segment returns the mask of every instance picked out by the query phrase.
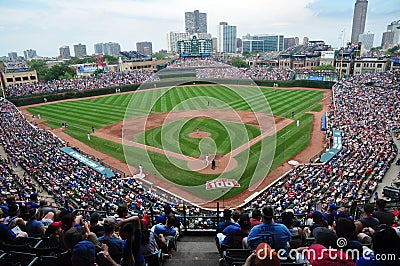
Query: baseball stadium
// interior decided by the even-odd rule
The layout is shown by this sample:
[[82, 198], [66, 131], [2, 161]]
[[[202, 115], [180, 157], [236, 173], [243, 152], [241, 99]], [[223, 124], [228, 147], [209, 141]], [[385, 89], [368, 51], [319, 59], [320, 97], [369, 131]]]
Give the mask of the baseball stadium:
[[[3, 216], [7, 222], [21, 212], [18, 201], [26, 201], [27, 205], [46, 207], [52, 215], [48, 216], [27, 209], [26, 220], [39, 219], [66, 233], [73, 228], [65, 228], [66, 217], [78, 218], [83, 226], [96, 222], [105, 227], [110, 223], [124, 237], [124, 220], [152, 229], [154, 235], [161, 228], [160, 219], [164, 219], [172, 233], [165, 242], [161, 241], [159, 251], [146, 257], [147, 265], [183, 265], [190, 261], [197, 261], [195, 265], [242, 265], [260, 243], [249, 227], [262, 224], [262, 220], [279, 221], [279, 227], [288, 224], [288, 229], [301, 228], [301, 236], [289, 247], [265, 240], [259, 240], [287, 251], [286, 259], [292, 249], [312, 246], [319, 239], [313, 225], [342, 227], [363, 231], [362, 216], [370, 202], [382, 200], [378, 208], [389, 207], [396, 211], [395, 189], [383, 188], [387, 184], [396, 184], [398, 173], [392, 164], [397, 159], [399, 90], [400, 71], [396, 70], [348, 77], [327, 82], [296, 79], [296, 70], [265, 67], [237, 68], [209, 57], [177, 58], [168, 63], [165, 69], [155, 72], [139, 70], [103, 73], [86, 78], [16, 85], [5, 88], [1, 99], [2, 195], [8, 216]], [[43, 234], [23, 235], [35, 244], [0, 243], [0, 250], [12, 251], [19, 250], [36, 258], [36, 265], [45, 265], [47, 260], [60, 264], [66, 257], [56, 257]], [[247, 248], [242, 249], [242, 240], [229, 242], [229, 231], [223, 230], [231, 225], [246, 231]], [[304, 265], [304, 261], [281, 259], [280, 265]], [[67, 241], [53, 249], [61, 254], [69, 249]], [[338, 230], [332, 239], [352, 240]], [[89, 236], [98, 238], [94, 232], [89, 230]], [[371, 246], [363, 237], [359, 242]], [[345, 257], [353, 263], [359, 258]], [[115, 262], [122, 259], [113, 253]], [[345, 247], [338, 240], [337, 247]], [[394, 200], [386, 206], [388, 198]]]

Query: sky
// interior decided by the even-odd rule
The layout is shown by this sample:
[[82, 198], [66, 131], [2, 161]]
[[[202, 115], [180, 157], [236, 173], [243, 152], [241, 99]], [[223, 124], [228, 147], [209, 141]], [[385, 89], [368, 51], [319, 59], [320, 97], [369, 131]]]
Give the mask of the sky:
[[[207, 21], [208, 31], [213, 37], [217, 35], [217, 26], [221, 20], [237, 27], [237, 36], [241, 37], [247, 34], [282, 34], [286, 37], [299, 37], [301, 42], [306, 35], [311, 40], [322, 40], [334, 47], [340, 47], [343, 41], [339, 38], [340, 32], [344, 30], [344, 42], [350, 40], [353, 13], [355, 0], [249, 0], [243, 1], [231, 0], [68, 0], [0, 0], [0, 56], [4, 56], [13, 51], [23, 56], [23, 51], [29, 49], [36, 49], [38, 56], [45, 56], [54, 57], [59, 55], [59, 46], [69, 45], [73, 55], [73, 45], [79, 43], [86, 44], [88, 54], [92, 54], [94, 50], [94, 44], [101, 42], [116, 42], [120, 44], [122, 50], [136, 50], [136, 41], [152, 41], [154, 51], [167, 48], [167, 41], [166, 34], [171, 31], [178, 32], [184, 32], [184, 12], [198, 10], [207, 14]], [[390, 21], [400, 20], [400, 9], [399, 0], [369, 0], [366, 26], [366, 30], [375, 34], [374, 46], [380, 46], [382, 35]]]

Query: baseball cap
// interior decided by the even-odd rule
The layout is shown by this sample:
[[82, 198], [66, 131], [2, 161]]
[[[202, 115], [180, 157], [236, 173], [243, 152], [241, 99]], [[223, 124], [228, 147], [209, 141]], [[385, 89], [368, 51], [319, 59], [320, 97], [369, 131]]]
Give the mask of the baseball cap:
[[37, 199], [39, 195], [38, 193], [33, 193], [30, 195], [30, 199]]
[[87, 236], [87, 240], [91, 242], [96, 246], [101, 246], [101, 244], [97, 237], [95, 233], [91, 233]]
[[58, 228], [62, 226], [62, 222], [60, 221], [56, 222], [52, 222], [50, 225], [54, 226]]
[[256, 251], [256, 265], [259, 266], [276, 266], [281, 265], [279, 258], [276, 252], [272, 249], [270, 245], [266, 243], [261, 243], [257, 246]]
[[73, 247], [72, 251], [71, 262], [72, 260], [72, 265], [77, 266], [84, 266], [88, 265], [92, 266], [94, 264], [96, 255], [95, 248], [94, 244], [92, 242], [85, 240], [79, 242]]
[[323, 217], [322, 213], [319, 211], [315, 210], [312, 214], [313, 219], [315, 217]]

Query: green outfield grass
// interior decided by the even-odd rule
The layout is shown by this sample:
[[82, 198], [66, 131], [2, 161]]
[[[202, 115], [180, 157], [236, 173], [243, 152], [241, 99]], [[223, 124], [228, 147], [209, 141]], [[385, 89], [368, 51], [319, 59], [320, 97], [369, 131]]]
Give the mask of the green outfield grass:
[[[182, 186], [204, 198], [217, 198], [221, 196], [221, 191], [205, 191], [204, 186], [205, 182], [217, 177], [237, 179], [242, 186], [231, 190], [223, 197], [228, 198], [241, 192], [257, 180], [251, 179], [257, 171], [257, 164], [262, 163], [269, 156], [274, 155], [271, 170], [277, 167], [307, 146], [312, 128], [313, 115], [306, 113], [310, 111], [319, 111], [322, 107], [317, 103], [322, 100], [323, 92], [310, 90], [301, 90], [261, 89], [262, 94], [267, 99], [270, 108], [265, 107], [265, 101], [255, 89], [242, 87], [232, 90], [223, 86], [195, 86], [166, 89], [139, 91], [135, 93], [114, 95], [94, 99], [90, 98], [76, 101], [63, 102], [28, 108], [29, 112], [36, 115], [40, 113], [50, 127], [55, 128], [61, 127], [61, 122], [66, 122], [68, 126], [66, 133], [90, 146], [125, 162], [124, 150], [130, 164], [134, 166], [142, 164], [145, 170], [158, 176], [165, 178]], [[178, 110], [190, 110], [207, 109], [211, 107], [217, 109], [227, 109], [256, 111], [267, 110], [275, 115], [290, 118], [293, 111], [296, 119], [300, 120], [300, 127], [296, 127], [296, 122], [292, 123], [276, 134], [254, 145], [248, 150], [239, 154], [235, 158], [239, 163], [246, 162], [242, 169], [236, 169], [222, 175], [204, 175], [189, 170], [183, 161], [176, 160], [173, 164], [162, 154], [150, 152], [146, 153], [141, 149], [133, 147], [124, 147], [120, 144], [94, 137], [88, 142], [87, 135], [93, 127], [98, 129], [122, 120], [126, 117], [133, 117], [145, 115], [149, 113], [168, 112]], [[179, 146], [170, 145], [167, 149], [191, 156], [198, 156], [202, 150], [203, 145], [199, 139], [191, 139], [184, 137], [201, 123], [201, 131], [211, 131], [212, 139], [217, 144], [217, 152], [224, 154], [260, 134], [259, 128], [252, 126], [245, 126], [229, 122], [196, 118], [177, 122], [150, 130], [136, 136], [135, 140], [150, 145], [161, 148], [161, 131], [180, 139]], [[227, 135], [234, 140], [233, 144], [225, 145]], [[242, 131], [234, 137], [232, 132], [238, 132], [236, 127], [241, 127]], [[181, 131], [177, 132], [173, 129], [183, 124]], [[276, 139], [276, 148], [268, 146], [273, 144], [272, 138]], [[257, 174], [262, 177], [268, 173]]]

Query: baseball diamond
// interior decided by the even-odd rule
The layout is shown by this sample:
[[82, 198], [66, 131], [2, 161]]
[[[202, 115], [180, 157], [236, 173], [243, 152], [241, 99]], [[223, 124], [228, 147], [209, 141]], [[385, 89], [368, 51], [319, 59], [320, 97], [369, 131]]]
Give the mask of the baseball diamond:
[[[234, 90], [221, 85], [194, 85], [138, 91], [131, 93], [100, 97], [93, 101], [94, 97], [78, 100], [53, 103], [29, 107], [24, 109], [35, 115], [40, 114], [42, 123], [59, 132], [61, 123], [67, 123], [68, 128], [62, 130], [62, 135], [72, 137], [102, 153], [107, 154], [123, 162], [127, 162], [126, 157], [133, 159], [127, 161], [133, 173], [139, 164], [143, 165], [146, 177], [150, 182], [168, 181], [167, 190], [172, 187], [170, 182], [194, 196], [186, 200], [206, 202], [221, 197], [220, 192], [210, 192], [205, 189], [205, 183], [218, 177], [236, 179], [240, 186], [229, 189], [224, 196], [225, 200], [232, 198], [233, 202], [241, 194], [249, 194], [248, 188], [263, 180], [267, 174], [286, 166], [285, 162], [309, 146], [311, 132], [320, 130], [318, 126], [312, 125], [321, 122], [313, 116], [323, 110], [319, 103], [329, 95], [329, 91], [314, 89], [284, 89], [258, 88], [239, 86]], [[270, 151], [267, 156], [272, 154], [271, 166], [268, 172], [257, 173], [257, 164], [261, 158], [263, 149]], [[210, 165], [205, 166], [203, 162], [205, 154], [209, 154], [216, 159], [216, 169], [212, 170]], [[197, 127], [211, 135], [206, 138], [190, 138], [188, 134], [195, 132]], [[254, 112], [266, 101], [270, 106], [264, 109], [270, 114]], [[299, 161], [305, 162], [323, 148], [321, 142], [314, 153]], [[254, 90], [259, 90], [265, 98], [262, 102]], [[272, 114], [273, 125], [264, 124]], [[243, 100], [240, 95], [243, 91], [250, 96]], [[95, 131], [88, 140], [87, 135], [94, 127]], [[300, 127], [296, 127], [296, 119], [301, 121]], [[276, 140], [276, 147], [268, 146]], [[179, 133], [174, 130], [181, 127]], [[268, 128], [274, 126], [273, 132]], [[135, 102], [133, 107], [129, 102]], [[266, 181], [271, 182], [268, 177]]]

